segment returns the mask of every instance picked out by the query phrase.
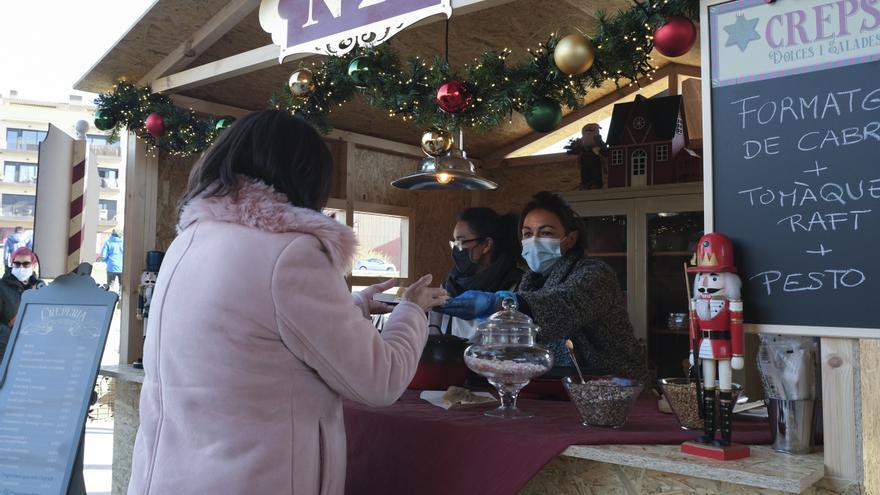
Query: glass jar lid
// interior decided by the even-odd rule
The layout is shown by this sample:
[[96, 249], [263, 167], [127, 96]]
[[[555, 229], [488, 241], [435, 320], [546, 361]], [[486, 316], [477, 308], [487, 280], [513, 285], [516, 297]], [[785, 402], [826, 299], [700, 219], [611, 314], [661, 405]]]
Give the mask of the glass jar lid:
[[477, 327], [478, 332], [486, 331], [497, 332], [524, 333], [537, 333], [540, 329], [529, 316], [517, 310], [517, 303], [515, 297], [504, 297], [502, 300], [502, 309], [488, 317], [488, 319]]

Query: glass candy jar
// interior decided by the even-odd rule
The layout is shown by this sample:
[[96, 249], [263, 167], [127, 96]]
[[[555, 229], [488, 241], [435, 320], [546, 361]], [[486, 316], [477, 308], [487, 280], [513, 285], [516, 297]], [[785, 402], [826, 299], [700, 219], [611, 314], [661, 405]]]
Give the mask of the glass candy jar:
[[527, 385], [532, 378], [544, 374], [552, 368], [553, 362], [552, 354], [546, 347], [536, 344], [535, 340], [539, 327], [526, 315], [518, 311], [514, 298], [505, 298], [502, 303], [502, 310], [492, 315], [477, 328], [476, 343], [466, 348], [464, 356], [466, 365], [475, 372], [485, 377], [498, 391], [501, 402], [501, 407], [485, 412], [487, 416], [507, 418], [529, 418], [532, 414], [517, 409], [516, 402], [520, 390]]

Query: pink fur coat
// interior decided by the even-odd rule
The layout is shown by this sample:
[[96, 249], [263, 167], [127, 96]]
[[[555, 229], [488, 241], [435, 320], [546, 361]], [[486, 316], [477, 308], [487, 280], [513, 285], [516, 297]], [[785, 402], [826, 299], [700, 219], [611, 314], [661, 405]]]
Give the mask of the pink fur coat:
[[165, 256], [154, 294], [144, 350], [145, 378], [141, 396], [140, 423], [134, 452], [129, 494], [203, 494], [207, 493], [342, 494], [344, 490], [346, 453], [341, 397], [380, 407], [392, 403], [401, 395], [414, 374], [427, 334], [425, 313], [413, 303], [398, 304], [380, 335], [353, 302], [343, 277], [349, 266], [356, 246], [350, 229], [318, 212], [291, 206], [284, 197], [260, 182], [243, 182], [238, 191], [222, 197], [194, 199], [182, 211], [178, 235]]

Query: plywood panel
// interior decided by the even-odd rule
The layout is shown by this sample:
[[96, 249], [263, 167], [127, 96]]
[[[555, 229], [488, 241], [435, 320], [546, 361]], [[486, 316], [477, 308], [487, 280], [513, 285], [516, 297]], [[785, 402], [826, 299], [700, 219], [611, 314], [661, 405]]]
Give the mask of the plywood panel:
[[580, 174], [578, 166], [571, 160], [523, 166], [505, 166], [485, 171], [486, 175], [499, 184], [499, 189], [492, 191], [488, 191], [482, 194], [481, 204], [495, 209], [500, 212], [511, 212], [519, 213], [528, 200], [536, 193], [541, 191], [565, 192], [578, 190], [580, 182]]
[[201, 0], [195, 1], [159, 0], [123, 37], [76, 85], [76, 89], [93, 92], [99, 92], [109, 90], [118, 79], [124, 77], [130, 81], [138, 81], [152, 68], [195, 32], [228, 3], [228, 0]]
[[[593, 32], [597, 13], [602, 10], [611, 13], [633, 6], [629, 0], [604, 0], [587, 2], [575, 0], [556, 2], [548, 9], [546, 0], [518, 0], [511, 3], [452, 19], [449, 25], [449, 63], [458, 70], [486, 50], [508, 48], [513, 51], [509, 62], [515, 63], [527, 57], [526, 48], [537, 48], [537, 44], [546, 41], [550, 33]], [[313, 57], [301, 62], [293, 62], [186, 91], [188, 96], [254, 110], [266, 108], [269, 97], [286, 82], [291, 72], [303, 63], [307, 64], [320, 58]], [[335, 127], [411, 144], [417, 143], [423, 129], [399, 119], [388, 118], [386, 113], [369, 106], [359, 97], [341, 107], [333, 110], [330, 120]], [[395, 36], [390, 43], [399, 52], [403, 61], [416, 55], [429, 60], [436, 56], [444, 57], [446, 23], [438, 22], [409, 29]], [[254, 13], [203, 54], [194, 65], [206, 63], [261, 46], [267, 38], [259, 26], [258, 18]], [[471, 156], [481, 158], [493, 151], [532, 133], [520, 114], [514, 113], [510, 123], [486, 133], [468, 132], [466, 149]], [[601, 87], [591, 90], [585, 100], [591, 102], [611, 93], [617, 88], [611, 81]], [[692, 52], [674, 61], [690, 65], [699, 65], [699, 48], [695, 48]], [[670, 62], [654, 51], [654, 63], [662, 67]]]
[[391, 181], [401, 176], [414, 172], [418, 164], [415, 159], [368, 149], [356, 148], [354, 166], [351, 171], [351, 185], [350, 198], [356, 201], [385, 204], [412, 208], [414, 212], [412, 229], [413, 235], [411, 276], [416, 277], [429, 272], [434, 276], [434, 285], [439, 284], [446, 276], [452, 265], [450, 252], [447, 241], [451, 239], [456, 217], [459, 212], [470, 206], [474, 193], [466, 191], [408, 191], [396, 189], [390, 185]]
[[176, 227], [178, 219], [178, 201], [186, 191], [189, 174], [192, 167], [201, 155], [196, 155], [185, 158], [162, 154], [159, 161], [156, 242], [156, 249], [165, 251], [176, 236]]
[[861, 415], [861, 407], [859, 361], [859, 340], [836, 338], [821, 338], [824, 459], [825, 458], [826, 477], [859, 482], [862, 478], [863, 464], [861, 436], [862, 432]]
[[864, 469], [864, 486], [866, 494], [880, 494], [880, 340], [862, 339], [860, 344], [861, 390], [862, 438]]
[[[470, 205], [472, 193], [461, 191], [404, 191], [391, 187], [390, 182], [396, 178], [414, 171], [417, 164], [413, 158], [373, 150], [357, 148], [350, 183], [353, 190], [350, 200], [412, 208], [414, 212], [413, 229], [413, 264], [411, 271], [415, 277], [425, 273], [433, 273], [436, 284], [443, 280], [451, 267], [452, 263], [447, 242], [451, 236], [457, 214]], [[188, 175], [197, 157], [182, 158], [162, 155], [160, 159], [157, 210], [156, 249], [166, 250], [176, 235], [177, 213], [177, 202], [185, 192]], [[344, 143], [330, 141], [330, 146], [337, 163], [342, 155], [341, 147]], [[333, 185], [333, 190], [341, 195], [344, 191], [345, 180]]]

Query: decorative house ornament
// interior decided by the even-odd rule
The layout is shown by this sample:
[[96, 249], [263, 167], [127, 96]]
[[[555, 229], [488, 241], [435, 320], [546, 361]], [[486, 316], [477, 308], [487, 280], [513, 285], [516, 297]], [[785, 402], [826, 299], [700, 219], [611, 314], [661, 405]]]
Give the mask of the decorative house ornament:
[[687, 131], [686, 119], [681, 96], [672, 96], [648, 98], [637, 96], [634, 102], [615, 104], [607, 140], [607, 157], [602, 165], [607, 187], [634, 187], [702, 181], [702, 159], [692, 148]]
[[283, 62], [287, 56], [299, 53], [310, 53], [340, 56], [352, 51], [356, 46], [376, 46], [413, 24], [432, 15], [442, 14], [449, 18], [452, 13], [451, 0], [262, 0], [259, 16], [262, 28], [272, 35], [273, 42], [281, 47], [279, 62]]

